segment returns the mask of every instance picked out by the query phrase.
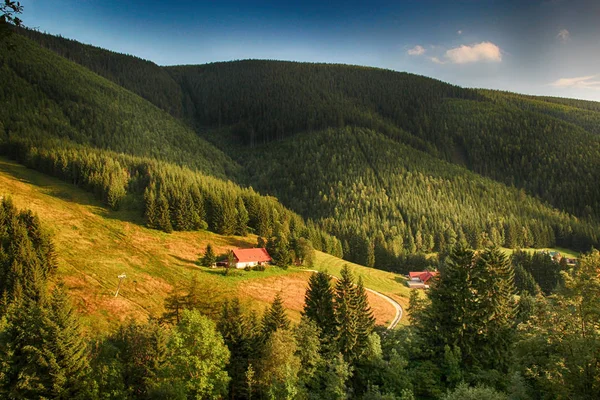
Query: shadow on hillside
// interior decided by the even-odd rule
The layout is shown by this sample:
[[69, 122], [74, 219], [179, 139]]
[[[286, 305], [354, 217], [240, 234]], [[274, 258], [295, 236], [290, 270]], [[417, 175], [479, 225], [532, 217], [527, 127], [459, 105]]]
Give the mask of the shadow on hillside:
[[180, 257], [176, 255], [172, 254], [170, 254], [171, 257], [179, 261], [180, 262], [185, 264], [189, 266], [193, 266], [195, 270], [196, 269], [198, 268], [195, 262], [195, 260], [191, 260], [186, 258]]
[[226, 240], [227, 240], [227, 244], [233, 247], [240, 248], [247, 248], [249, 247], [247, 242], [240, 238], [236, 237], [227, 237]]
[[406, 286], [406, 279], [403, 277], [394, 277], [394, 280], [395, 282]]
[[12, 177], [19, 182], [39, 188], [41, 193], [55, 198], [64, 201], [88, 207], [91, 212], [103, 218], [143, 225], [143, 220], [138, 211], [125, 210], [117, 211], [110, 210], [100, 201], [95, 198], [94, 195], [77, 186], [70, 183], [26, 167], [8, 158], [0, 157], [0, 172]]

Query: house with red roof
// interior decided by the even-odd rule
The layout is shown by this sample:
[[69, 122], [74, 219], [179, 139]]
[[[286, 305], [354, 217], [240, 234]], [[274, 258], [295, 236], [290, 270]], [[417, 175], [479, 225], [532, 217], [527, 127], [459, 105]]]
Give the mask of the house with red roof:
[[420, 271], [416, 272], [409, 272], [409, 279], [407, 282], [408, 288], [429, 288], [429, 284], [431, 279], [438, 275], [438, 271]]
[[235, 259], [235, 267], [239, 269], [261, 265], [271, 263], [272, 259], [265, 248], [251, 248], [249, 249], [237, 249], [233, 250], [233, 254]]

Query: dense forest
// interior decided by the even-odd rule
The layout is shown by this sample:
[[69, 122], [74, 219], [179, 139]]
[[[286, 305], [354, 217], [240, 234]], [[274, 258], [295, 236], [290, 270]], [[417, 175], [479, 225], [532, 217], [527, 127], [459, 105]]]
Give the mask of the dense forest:
[[424, 297], [414, 290], [409, 310], [412, 324], [390, 331], [376, 327], [361, 279], [356, 280], [347, 267], [342, 270], [341, 279], [334, 282], [326, 272], [314, 273], [309, 280], [301, 322], [291, 324], [278, 294], [262, 315], [244, 308], [236, 298], [217, 298], [206, 304], [204, 285], [194, 275], [186, 285], [175, 287], [165, 302], [165, 314], [149, 321], [125, 321], [108, 333], [83, 332], [81, 321], [60, 281], [56, 277], [52, 237], [32, 212], [17, 209], [7, 197], [0, 202], [0, 264], [2, 300], [0, 307], [0, 394], [5, 398], [108, 399], [370, 399], [405, 400], [417, 399], [472, 400], [594, 399], [600, 396], [598, 373], [600, 284], [597, 272], [600, 256], [597, 250], [583, 256], [575, 267], [558, 266], [554, 274], [548, 274], [548, 255], [517, 252], [510, 258], [495, 247], [476, 252], [457, 244], [439, 265], [440, 273]]
[[[457, 242], [477, 249], [496, 244], [513, 248], [563, 246], [583, 251], [598, 245], [596, 175], [600, 158], [596, 103], [529, 97], [500, 92], [468, 90], [416, 75], [352, 66], [253, 61], [163, 68], [144, 60], [30, 30], [19, 31], [59, 55], [42, 49], [18, 36], [20, 51], [3, 53], [3, 97], [9, 106], [2, 109], [3, 151], [29, 166], [88, 188], [110, 206], [138, 209], [149, 226], [165, 230], [207, 229], [226, 234], [253, 232], [268, 240], [276, 229], [292, 237], [309, 238], [315, 247], [366, 265], [405, 272], [409, 254], [447, 251]], [[273, 196], [304, 218], [304, 222], [270, 199], [263, 208], [254, 205], [255, 195], [233, 195], [242, 189], [223, 183], [217, 191], [210, 178], [227, 179]], [[131, 91], [154, 103], [154, 107]]]
[[521, 189], [511, 188], [396, 142], [374, 131], [358, 128], [345, 128], [300, 135], [293, 141], [285, 141], [270, 145], [261, 154], [247, 150], [243, 155], [250, 170], [255, 171], [254, 180], [258, 189], [275, 195], [285, 204], [314, 219], [324, 228], [342, 240], [344, 253], [348, 259], [361, 264], [405, 272], [401, 260], [403, 254], [442, 252], [458, 243], [475, 248], [481, 248], [494, 245], [512, 248], [561, 246], [586, 250], [597, 243], [600, 232], [596, 225], [561, 212], [528, 195]]
[[[268, 240], [274, 232], [284, 232], [290, 237], [310, 239], [316, 249], [342, 256], [341, 243], [312, 224], [304, 221], [273, 198], [261, 196], [250, 188], [245, 189], [229, 180], [241, 175], [240, 167], [228, 156], [198, 136], [178, 121], [133, 94], [50, 52], [45, 51], [23, 38], [14, 35], [10, 40], [18, 41], [19, 51], [2, 52], [1, 98], [7, 105], [0, 110], [1, 120], [0, 152], [13, 158], [27, 166], [87, 189], [113, 209], [123, 207], [138, 211], [148, 226], [166, 231], [208, 229], [217, 233], [246, 235], [253, 232]], [[45, 63], [51, 63], [52, 68], [42, 68]]]

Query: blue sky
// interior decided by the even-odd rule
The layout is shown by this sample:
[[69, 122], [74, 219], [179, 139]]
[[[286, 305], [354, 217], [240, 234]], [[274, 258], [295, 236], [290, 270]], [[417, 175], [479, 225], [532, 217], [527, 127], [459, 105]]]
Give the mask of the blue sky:
[[176, 2], [128, 0], [20, 0], [25, 7], [22, 18], [27, 26], [87, 43], [151, 60], [161, 65], [198, 64], [216, 61], [255, 58], [366, 65], [421, 74], [463, 86], [491, 88], [527, 93], [600, 100], [600, 0], [459, 0], [437, 1], [431, 0], [311, 1], [197, 1], [181, 0]]

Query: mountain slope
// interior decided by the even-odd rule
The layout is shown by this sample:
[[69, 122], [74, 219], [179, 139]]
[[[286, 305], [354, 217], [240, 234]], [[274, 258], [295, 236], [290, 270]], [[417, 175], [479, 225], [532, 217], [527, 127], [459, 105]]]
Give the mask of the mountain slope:
[[[86, 317], [88, 329], [106, 331], [116, 322], [129, 318], [144, 319], [149, 316], [159, 317], [163, 310], [163, 301], [176, 285], [186, 287], [194, 275], [206, 297], [205, 302], [218, 312], [218, 301], [234, 296], [240, 296], [244, 305], [262, 312], [280, 289], [292, 319], [299, 320], [304, 298], [304, 288], [310, 274], [294, 268], [286, 270], [274, 267], [264, 272], [244, 272], [239, 276], [223, 277], [222, 272], [198, 267], [195, 262], [209, 242], [219, 254], [228, 249], [254, 246], [256, 237], [223, 236], [205, 232], [179, 232], [168, 234], [140, 226], [136, 213], [109, 210], [96, 201], [92, 195], [63, 182], [31, 170], [0, 157], [0, 196], [10, 196], [19, 208], [28, 208], [38, 214], [44, 226], [49, 228], [52, 234], [58, 261], [57, 278], [65, 283], [80, 312]], [[366, 286], [385, 293], [406, 304], [408, 292], [402, 279], [389, 273], [370, 269], [357, 265], [350, 265], [354, 274], [363, 277]], [[369, 299], [376, 311], [378, 322], [383, 325], [393, 318], [395, 310], [384, 301], [374, 296]], [[339, 275], [342, 260], [319, 252], [315, 267]], [[124, 273], [127, 277], [120, 288], [118, 297], [114, 296], [118, 283], [117, 276]]]
[[396, 142], [377, 132], [360, 128], [346, 128], [308, 133], [260, 148], [240, 150], [240, 158], [250, 170], [255, 171], [254, 179], [259, 190], [276, 196], [306, 217], [310, 217], [344, 242], [343, 253], [355, 262], [387, 269], [402, 268], [398, 256], [405, 253], [441, 251], [458, 240], [478, 249], [488, 244], [510, 247], [545, 247], [557, 244], [571, 248], [585, 249], [596, 244], [600, 233], [597, 225], [581, 221], [542, 202], [513, 187], [509, 187]]
[[24, 37], [14, 35], [9, 38], [19, 51], [8, 51], [4, 42], [0, 56], [0, 101], [7, 105], [0, 108], [1, 133], [21, 137], [46, 138], [53, 137], [65, 139], [82, 144], [135, 155], [143, 155], [184, 164], [217, 177], [234, 177], [239, 171], [239, 167], [224, 153], [200, 137], [178, 120], [132, 93], [76, 64], [40, 47]]
[[[235, 135], [227, 136], [228, 142], [216, 141], [222, 149], [239, 142], [251, 146], [288, 137], [300, 132], [348, 126], [357, 126], [376, 130], [395, 140], [444, 160], [463, 165], [475, 172], [523, 189], [561, 209], [582, 217], [600, 218], [600, 192], [594, 182], [600, 178], [600, 138], [598, 134], [598, 103], [564, 99], [537, 97], [460, 88], [429, 78], [386, 70], [353, 66], [252, 60], [192, 66], [165, 67], [161, 70], [173, 78], [165, 82], [164, 93], [172, 93], [173, 81], [181, 87], [180, 101], [186, 104], [182, 118], [197, 128], [230, 126]], [[103, 67], [101, 62], [84, 56], [88, 47], [72, 41], [31, 33], [42, 43], [62, 54], [67, 54], [86, 67], [111, 75], [116, 82], [127, 81], [128, 74], [118, 73], [135, 60], [100, 49], [93, 49], [98, 59], [112, 60], [118, 66]], [[152, 64], [136, 71], [135, 83], [143, 77], [157, 75], [160, 68]], [[148, 88], [136, 88], [141, 93]], [[105, 73], [112, 68], [114, 73]]]
[[[159, 67], [151, 63], [57, 38], [38, 37], [42, 43], [142, 95], [149, 88], [142, 84], [144, 75], [162, 77], [147, 82], [164, 82], [164, 93], [170, 98], [181, 96], [182, 118], [204, 137], [221, 150], [204, 156], [204, 160], [226, 153], [237, 161], [223, 160], [223, 175], [272, 195], [308, 220], [312, 234], [304, 233], [320, 248], [367, 265], [393, 269], [405, 268], [407, 254], [443, 251], [458, 240], [476, 247], [492, 244], [514, 247], [527, 246], [548, 247], [556, 244], [581, 250], [599, 243], [600, 189], [593, 183], [600, 178], [600, 138], [593, 129], [595, 114], [593, 103], [560, 104], [552, 100], [496, 92], [465, 89], [428, 78], [386, 70], [350, 66], [269, 61], [243, 61], [193, 66]], [[174, 211], [191, 202], [184, 193], [191, 187], [200, 187], [205, 209], [225, 195], [216, 196], [201, 176], [193, 178], [172, 168], [149, 167], [151, 163], [106, 153], [101, 157], [117, 158], [133, 178], [126, 189], [147, 212], [161, 195], [169, 205], [172, 225], [181, 230], [186, 218]], [[188, 136], [169, 143], [171, 133], [165, 130], [168, 153], [161, 158], [193, 167], [196, 157], [189, 152]], [[128, 138], [128, 132], [117, 132], [114, 139], [118, 151], [148, 156], [156, 149], [153, 145], [139, 146]], [[266, 230], [259, 226], [260, 207], [255, 209], [250, 226], [263, 237], [273, 234], [282, 207], [267, 200], [271, 225]], [[233, 233], [212, 216], [208, 211], [205, 220], [213, 231]], [[102, 132], [78, 142], [95, 145], [111, 137]], [[24, 58], [19, 70], [38, 70], [41, 66]], [[80, 70], [61, 57], [48, 58], [53, 63]], [[236, 189], [232, 189], [248, 209], [253, 200]], [[283, 225], [293, 227], [297, 218], [284, 212]], [[233, 216], [236, 199], [222, 200]], [[318, 232], [317, 227], [340, 237], [341, 241]], [[28, 82], [41, 82], [34, 73], [29, 71]], [[115, 119], [129, 123], [131, 116], [121, 114]], [[140, 65], [138, 69], [123, 71], [126, 65]], [[243, 173], [235, 174], [225, 168], [229, 165]], [[228, 192], [227, 186], [219, 185], [219, 193]], [[32, 111], [26, 118], [39, 122]], [[31, 143], [26, 154], [36, 154]], [[204, 214], [203, 208], [194, 209], [197, 216]], [[174, 113], [156, 98], [156, 104]], [[102, 79], [88, 72], [87, 79]], [[151, 170], [155, 178], [142, 178]], [[166, 230], [168, 224], [152, 225]], [[173, 89], [173, 81], [182, 92]], [[81, 135], [75, 128], [73, 136]]]

